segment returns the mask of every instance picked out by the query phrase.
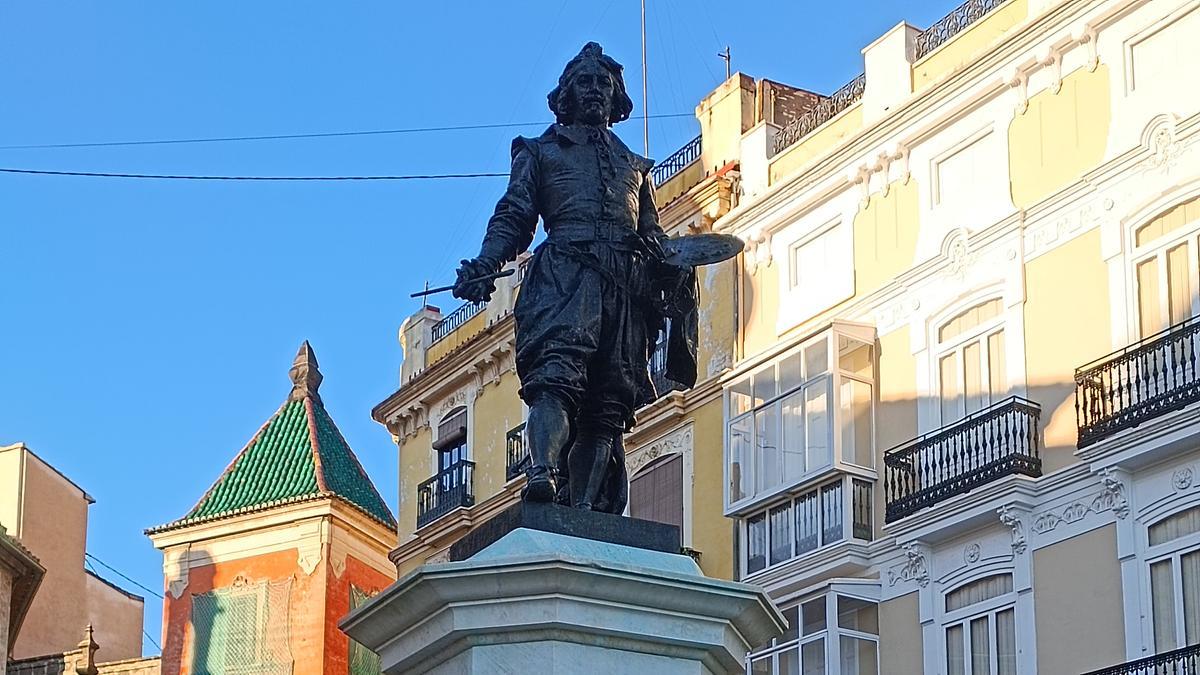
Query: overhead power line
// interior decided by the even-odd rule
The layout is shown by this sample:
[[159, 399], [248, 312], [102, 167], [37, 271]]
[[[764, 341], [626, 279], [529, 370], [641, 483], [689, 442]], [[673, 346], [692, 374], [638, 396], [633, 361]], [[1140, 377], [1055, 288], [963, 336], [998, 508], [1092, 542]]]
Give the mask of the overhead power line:
[[326, 176], [252, 176], [155, 174], [67, 171], [41, 170], [14, 168], [0, 168], [0, 173], [63, 176], [118, 178], [205, 181], [401, 181], [424, 180], [459, 179], [494, 177], [508, 177], [508, 172], [490, 172], [394, 175]]
[[[408, 134], [526, 127], [545, 125], [551, 122], [547, 120], [543, 121], [444, 126], [372, 130], [269, 135], [145, 140], [99, 142], [15, 145], [0, 146], [0, 150], [106, 147], [181, 144], [188, 144], [280, 140]], [[650, 115], [650, 119], [692, 117], [694, 113], [673, 113], [669, 114]]]
[[95, 562], [134, 585], [160, 599], [164, 598], [162, 593], [149, 588], [132, 579], [98, 558], [89, 552], [85, 552], [85, 556]]

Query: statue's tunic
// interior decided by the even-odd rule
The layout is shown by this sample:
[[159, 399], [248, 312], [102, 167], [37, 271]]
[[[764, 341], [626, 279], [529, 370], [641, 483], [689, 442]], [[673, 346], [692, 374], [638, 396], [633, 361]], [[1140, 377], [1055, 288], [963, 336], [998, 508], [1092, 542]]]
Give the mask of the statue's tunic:
[[646, 303], [647, 254], [641, 238], [662, 239], [649, 171], [653, 162], [631, 152], [611, 130], [554, 124], [539, 139], [515, 138], [509, 185], [489, 222], [480, 257], [497, 264], [514, 258], [532, 243], [540, 214], [548, 237], [536, 250], [516, 303], [516, 367], [522, 384], [521, 397], [529, 402], [544, 394], [558, 395], [577, 415], [577, 424], [619, 431], [630, 425], [640, 392], [652, 391], [647, 372], [647, 335], [656, 330], [659, 319]]

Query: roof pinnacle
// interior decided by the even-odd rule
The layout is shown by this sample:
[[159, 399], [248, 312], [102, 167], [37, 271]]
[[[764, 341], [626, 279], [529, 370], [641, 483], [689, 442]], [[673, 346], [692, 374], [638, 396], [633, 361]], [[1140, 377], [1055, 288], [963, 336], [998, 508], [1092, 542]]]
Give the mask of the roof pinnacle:
[[312, 397], [319, 405], [321, 401], [318, 390], [323, 378], [314, 352], [309, 342], [305, 340], [299, 350], [289, 371], [289, 375], [293, 383], [293, 388], [289, 396], [289, 400], [301, 400], [306, 397]]

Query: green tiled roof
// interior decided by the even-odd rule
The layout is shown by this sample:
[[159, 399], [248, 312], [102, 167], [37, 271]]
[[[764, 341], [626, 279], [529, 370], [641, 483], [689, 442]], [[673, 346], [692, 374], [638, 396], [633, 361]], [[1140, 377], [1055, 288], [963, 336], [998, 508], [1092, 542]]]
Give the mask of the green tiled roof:
[[321, 378], [311, 347], [305, 341], [291, 370], [294, 386], [290, 397], [241, 451], [217, 481], [184, 518], [152, 530], [158, 531], [295, 502], [330, 497], [344, 500], [380, 522], [394, 528], [395, 519], [325, 408], [317, 392]]

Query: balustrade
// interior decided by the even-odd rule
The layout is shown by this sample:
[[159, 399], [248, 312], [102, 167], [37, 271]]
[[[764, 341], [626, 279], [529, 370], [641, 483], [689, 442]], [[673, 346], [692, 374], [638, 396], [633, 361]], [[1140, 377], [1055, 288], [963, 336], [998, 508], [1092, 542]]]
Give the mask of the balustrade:
[[422, 527], [458, 507], [470, 506], [474, 504], [473, 486], [473, 476], [474, 462], [467, 460], [459, 460], [419, 485], [417, 495], [417, 528]]
[[1084, 675], [1195, 675], [1200, 673], [1200, 643], [1161, 654], [1090, 672]]

